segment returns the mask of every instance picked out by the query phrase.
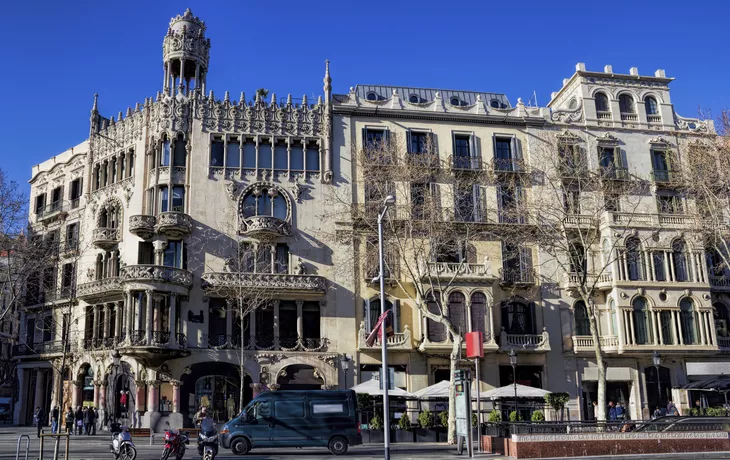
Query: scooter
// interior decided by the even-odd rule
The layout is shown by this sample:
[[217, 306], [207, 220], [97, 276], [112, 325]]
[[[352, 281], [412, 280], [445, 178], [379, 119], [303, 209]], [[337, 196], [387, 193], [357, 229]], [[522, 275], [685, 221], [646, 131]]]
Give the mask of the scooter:
[[111, 442], [109, 447], [115, 459], [124, 460], [135, 460], [137, 453], [136, 449], [133, 443], [127, 427], [121, 427], [121, 432], [116, 432], [112, 433]]
[[201, 424], [201, 430], [198, 437], [198, 454], [202, 456], [203, 460], [214, 460], [218, 453], [219, 440], [217, 431], [212, 420], [209, 424], [205, 423]]
[[189, 444], [189, 436], [188, 432], [179, 432], [178, 430], [174, 430], [170, 428], [169, 422], [166, 422], [167, 428], [165, 432], [164, 439], [165, 445], [161, 456], [161, 460], [168, 460], [170, 456], [174, 454], [176, 460], [181, 460], [185, 454], [186, 444]]

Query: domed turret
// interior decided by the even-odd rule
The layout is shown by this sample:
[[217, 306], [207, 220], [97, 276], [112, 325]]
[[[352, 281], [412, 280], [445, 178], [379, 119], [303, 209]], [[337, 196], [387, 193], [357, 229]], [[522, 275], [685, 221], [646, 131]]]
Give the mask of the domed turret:
[[181, 86], [184, 93], [192, 89], [200, 89], [205, 92], [205, 83], [208, 67], [209, 58], [210, 40], [204, 37], [206, 28], [205, 23], [193, 15], [189, 8], [184, 13], [171, 19], [169, 28], [163, 43], [164, 81], [164, 89], [166, 93], [173, 94], [175, 87]]

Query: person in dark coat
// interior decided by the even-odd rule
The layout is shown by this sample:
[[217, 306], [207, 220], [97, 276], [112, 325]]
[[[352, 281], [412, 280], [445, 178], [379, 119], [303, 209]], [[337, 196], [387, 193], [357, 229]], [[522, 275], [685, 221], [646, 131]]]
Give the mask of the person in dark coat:
[[94, 408], [93, 406], [89, 408], [89, 434], [92, 435], [96, 435], [96, 423], [98, 416], [95, 406]]
[[74, 413], [73, 409], [69, 406], [68, 405], [67, 410], [65, 417], [66, 429], [66, 433], [70, 434], [74, 433], [74, 422], [75, 418], [74, 417]]
[[51, 415], [51, 431], [54, 435], [58, 432], [59, 426], [59, 420], [60, 412], [59, 407], [55, 406], [52, 408]]
[[89, 423], [90, 421], [90, 410], [88, 407], [84, 407], [83, 410], [83, 431], [85, 435], [89, 435], [90, 427]]
[[75, 431], [77, 435], [81, 435], [82, 434], [83, 422], [84, 415], [81, 406], [77, 406], [77, 409], [75, 413]]
[[36, 413], [35, 415], [37, 423], [37, 437], [40, 438], [41, 431], [44, 425], [45, 419], [45, 415], [46, 415], [44, 410], [41, 406], [36, 408]]

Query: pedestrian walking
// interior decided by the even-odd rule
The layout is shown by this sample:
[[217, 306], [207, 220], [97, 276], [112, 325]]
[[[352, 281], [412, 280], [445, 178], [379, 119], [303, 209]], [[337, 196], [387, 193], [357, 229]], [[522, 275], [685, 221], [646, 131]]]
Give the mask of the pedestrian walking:
[[77, 408], [74, 415], [75, 415], [75, 428], [77, 436], [82, 434], [83, 424], [83, 410], [82, 412], [81, 406], [77, 406]]
[[89, 408], [84, 406], [83, 411], [83, 431], [85, 435], [89, 435]]
[[66, 432], [66, 433], [70, 435], [74, 432], [74, 413], [71, 407], [72, 406], [67, 406], [67, 410], [65, 414]]
[[97, 413], [96, 408], [92, 406], [92, 407], [89, 408], [89, 434], [92, 435], [96, 435], [96, 431]]
[[616, 416], [616, 420], [624, 421], [625, 417], [625, 410], [621, 403], [617, 401], [615, 408]]
[[60, 411], [57, 405], [52, 408], [51, 415], [51, 431], [54, 435], [58, 432]]
[[680, 416], [678, 409], [674, 403], [671, 399], [668, 401], [667, 410], [667, 415], [670, 416]]
[[40, 438], [41, 431], [44, 424], [45, 416], [45, 412], [42, 407], [38, 406], [36, 409], [35, 417], [36, 421], [37, 429], [37, 437]]
[[597, 420], [597, 414], [598, 416], [597, 407], [597, 401], [593, 401], [592, 404], [592, 420]]

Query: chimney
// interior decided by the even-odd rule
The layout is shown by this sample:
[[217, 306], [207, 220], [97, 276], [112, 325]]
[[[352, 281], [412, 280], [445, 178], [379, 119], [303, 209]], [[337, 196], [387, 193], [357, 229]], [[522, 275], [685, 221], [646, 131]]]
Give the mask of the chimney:
[[630, 75], [635, 76], [639, 76], [639, 72], [637, 67], [631, 67], [630, 70]]
[[580, 62], [576, 64], [576, 71], [585, 71], [586, 69], [585, 63], [581, 62]]
[[605, 65], [604, 68], [604, 73], [607, 73], [612, 74], [613, 72], [612, 65]]
[[665, 78], [666, 76], [665, 70], [663, 69], [659, 69], [655, 71], [655, 77]]

